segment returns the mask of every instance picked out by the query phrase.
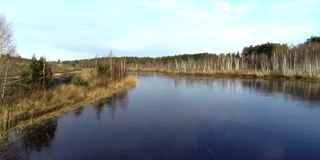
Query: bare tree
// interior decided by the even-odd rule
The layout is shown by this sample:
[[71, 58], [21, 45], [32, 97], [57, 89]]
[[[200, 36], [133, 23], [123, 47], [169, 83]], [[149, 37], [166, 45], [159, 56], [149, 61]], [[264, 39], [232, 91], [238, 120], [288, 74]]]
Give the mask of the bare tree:
[[110, 63], [111, 79], [113, 80], [114, 75], [113, 70], [113, 57], [112, 50], [110, 50], [108, 57], [109, 57]]
[[[15, 53], [15, 49], [16, 47], [14, 42], [13, 41], [13, 35], [9, 25], [6, 21], [6, 19], [4, 16], [0, 15], [0, 65], [2, 66], [0, 69], [1, 69], [0, 74], [0, 79], [2, 83], [2, 87], [1, 100], [3, 100], [5, 96], [6, 84], [7, 86], [8, 73], [10, 66], [10, 56], [13, 56]], [[2, 72], [2, 76], [1, 74]]]

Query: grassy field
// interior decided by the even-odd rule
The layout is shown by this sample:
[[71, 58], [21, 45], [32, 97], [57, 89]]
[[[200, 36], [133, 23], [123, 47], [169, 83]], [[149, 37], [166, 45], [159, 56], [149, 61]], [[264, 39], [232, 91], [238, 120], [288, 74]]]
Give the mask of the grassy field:
[[[23, 58], [17, 57], [10, 57], [9, 61], [10, 65], [9, 71], [8, 73], [8, 77], [15, 77], [20, 75], [20, 72], [23, 65], [30, 63], [30, 61], [32, 60]], [[73, 72], [75, 70], [72, 66], [61, 63], [55, 62], [48, 62], [51, 68], [53, 73], [60, 73]]]
[[81, 71], [78, 75], [86, 81], [90, 81], [89, 85], [81, 86], [75, 85], [71, 83], [67, 84], [58, 85], [52, 89], [43, 91], [42, 90], [34, 92], [30, 95], [20, 99], [15, 102], [14, 106], [8, 106], [0, 108], [0, 130], [5, 131], [18, 127], [22, 127], [28, 125], [53, 117], [60, 115], [62, 113], [75, 109], [80, 106], [84, 104], [97, 101], [104, 98], [112, 96], [115, 93], [128, 88], [135, 86], [136, 80], [134, 76], [128, 76], [122, 79], [115, 81], [106, 83], [105, 80], [100, 79], [93, 77], [90, 70], [86, 69]]
[[[136, 80], [134, 76], [128, 76], [117, 78], [112, 78], [107, 76], [103, 77], [99, 77], [95, 74], [96, 70], [94, 68], [88, 69], [80, 68], [76, 69], [70, 65], [56, 62], [47, 62], [53, 73], [54, 81], [55, 81], [53, 86], [47, 89], [33, 89], [26, 92], [21, 90], [20, 78], [22, 66], [30, 64], [31, 60], [17, 57], [10, 57], [9, 61], [10, 63], [8, 73], [8, 85], [6, 93], [7, 97], [9, 103], [0, 103], [0, 134], [15, 128], [27, 126], [34, 123], [57, 116], [65, 112], [75, 109], [81, 105], [97, 101], [111, 96], [115, 93], [128, 88], [135, 86]], [[72, 77], [79, 77], [85, 83], [81, 84], [72, 83]], [[68, 82], [61, 82], [66, 77], [68, 77]]]

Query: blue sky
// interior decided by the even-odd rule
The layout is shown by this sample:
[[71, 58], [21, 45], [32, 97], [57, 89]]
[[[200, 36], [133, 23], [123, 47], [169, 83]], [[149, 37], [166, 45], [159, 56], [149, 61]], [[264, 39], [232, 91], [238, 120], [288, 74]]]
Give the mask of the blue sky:
[[51, 60], [78, 59], [106, 55], [110, 49], [117, 56], [156, 56], [203, 52], [219, 53], [241, 51], [243, 47], [252, 44], [258, 44], [266, 42], [275, 42], [293, 44], [301, 43], [307, 38], [313, 35], [320, 35], [320, 0], [291, 0], [275, 1], [269, 0], [261, 1], [237, 0], [227, 1], [201, 0], [53, 0], [49, 1], [39, 0], [0, 0], [0, 14], [5, 15], [13, 30], [18, 52], [21, 56], [29, 58], [34, 54], [38, 56], [44, 56]]

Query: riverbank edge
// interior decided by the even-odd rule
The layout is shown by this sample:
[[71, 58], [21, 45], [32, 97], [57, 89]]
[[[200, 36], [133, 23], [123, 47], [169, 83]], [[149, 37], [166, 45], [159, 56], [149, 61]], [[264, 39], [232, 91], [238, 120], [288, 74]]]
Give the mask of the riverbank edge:
[[208, 76], [213, 77], [230, 78], [234, 78], [253, 79], [274, 79], [293, 80], [300, 80], [315, 81], [320, 82], [320, 75], [316, 76], [308, 76], [290, 75], [286, 75], [279, 73], [272, 72], [268, 73], [266, 73], [258, 71], [235, 71], [217, 72], [213, 73], [197, 72], [181, 72], [169, 71], [158, 69], [134, 69], [130, 68], [129, 71], [136, 72], [154, 72], [170, 74], [183, 75], [189, 75]]
[[72, 105], [64, 106], [59, 109], [31, 119], [23, 120], [13, 127], [9, 128], [9, 129], [5, 131], [3, 131], [8, 133], [13, 130], [18, 129], [22, 129], [28, 126], [40, 123], [40, 122], [55, 118], [63, 114], [77, 109], [87, 104], [95, 103], [104, 99], [112, 97], [113, 95], [117, 93], [128, 89], [133, 88], [136, 86], [136, 77], [132, 76], [129, 76], [117, 82], [115, 82], [110, 86], [108, 87], [109, 91], [109, 92], [103, 95], [97, 96], [95, 98], [87, 100], [82, 101], [78, 103], [76, 103]]

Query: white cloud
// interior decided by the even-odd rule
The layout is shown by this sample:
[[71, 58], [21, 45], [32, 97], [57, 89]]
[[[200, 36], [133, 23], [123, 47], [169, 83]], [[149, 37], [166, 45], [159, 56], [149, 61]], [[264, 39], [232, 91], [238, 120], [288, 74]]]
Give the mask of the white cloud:
[[216, 8], [222, 11], [229, 11], [233, 9], [233, 8], [229, 3], [225, 2], [216, 2], [214, 5]]
[[247, 11], [253, 7], [253, 5], [251, 4], [241, 4], [237, 6], [234, 5], [234, 6], [229, 3], [224, 1], [219, 1], [221, 2], [215, 2], [214, 5], [215, 8], [221, 11], [228, 12], [233, 12], [242, 13]]
[[[87, 1], [83, 4], [79, 3], [75, 4], [71, 3], [61, 5], [55, 4], [56, 8], [40, 3], [41, 12], [35, 9], [30, 11], [35, 2], [17, 6], [15, 0], [9, 0], [5, 6], [0, 4], [0, 10], [4, 10], [4, 13], [8, 15], [8, 20], [12, 20], [19, 52], [29, 58], [33, 53], [46, 56], [51, 59], [55, 57], [67, 59], [71, 58], [93, 57], [97, 54], [104, 53], [109, 49], [116, 51], [122, 51], [121, 55], [143, 55], [139, 52], [153, 56], [155, 52], [163, 55], [172, 54], [202, 52], [206, 51], [216, 53], [241, 51], [244, 46], [268, 42], [294, 43], [302, 41], [309, 36], [318, 34], [319, 22], [315, 20], [320, 11], [317, 7], [315, 0], [308, 0], [313, 3], [304, 3], [300, 0], [275, 2], [271, 3], [251, 1], [245, 2], [220, 1], [215, 3], [193, 0], [184, 1], [180, 0], [149, 0], [129, 1], [98, 1], [94, 3]], [[54, 12], [58, 7], [60, 12]]]
[[171, 0], [139, 0], [140, 3], [147, 7], [156, 8], [162, 9], [166, 9], [172, 6], [174, 2]]

